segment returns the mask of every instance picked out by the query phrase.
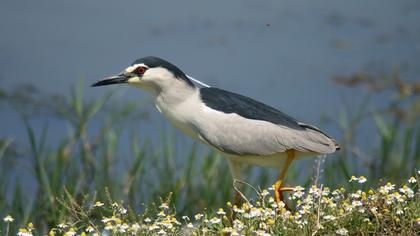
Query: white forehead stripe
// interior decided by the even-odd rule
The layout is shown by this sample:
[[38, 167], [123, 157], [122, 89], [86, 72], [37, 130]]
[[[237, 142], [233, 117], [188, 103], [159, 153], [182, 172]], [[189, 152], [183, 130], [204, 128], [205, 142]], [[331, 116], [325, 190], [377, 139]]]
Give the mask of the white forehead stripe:
[[126, 68], [125, 71], [126, 73], [130, 73], [134, 72], [134, 70], [140, 66], [148, 68], [148, 66], [147, 66], [143, 63], [139, 63], [141, 64], [135, 64]]

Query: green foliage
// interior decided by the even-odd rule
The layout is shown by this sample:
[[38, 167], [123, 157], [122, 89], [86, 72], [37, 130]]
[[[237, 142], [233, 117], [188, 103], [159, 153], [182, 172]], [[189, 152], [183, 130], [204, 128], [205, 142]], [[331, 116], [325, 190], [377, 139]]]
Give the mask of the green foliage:
[[[364, 175], [374, 182], [389, 181], [399, 182], [403, 178], [413, 174], [414, 170], [420, 166], [420, 113], [419, 84], [415, 82], [405, 82], [399, 79], [398, 74], [394, 73], [390, 76], [377, 76], [366, 74], [357, 74], [348, 78], [336, 78], [336, 82], [351, 87], [359, 87], [366, 88], [367, 92], [362, 99], [356, 99], [352, 96], [349, 100], [344, 98], [338, 121], [326, 116], [325, 121], [338, 127], [342, 134], [340, 142], [342, 148], [336, 158], [329, 159], [325, 166], [325, 183], [331, 186], [342, 186], [343, 179], [348, 179], [352, 174]], [[382, 106], [373, 106], [371, 100], [381, 99]], [[341, 171], [335, 171], [337, 167]], [[355, 101], [360, 101], [356, 105]]]
[[[148, 206], [143, 214], [139, 214], [122, 202], [114, 201], [107, 190], [105, 202], [97, 201], [97, 195], [85, 195], [81, 201], [76, 200], [66, 189], [58, 200], [65, 212], [59, 223], [48, 229], [49, 234], [70, 235], [80, 234], [91, 235], [105, 234], [120, 235], [218, 235], [222, 234], [235, 235], [302, 235], [351, 235], [358, 234], [381, 235], [418, 235], [420, 231], [420, 196], [418, 192], [420, 179], [417, 174], [417, 178], [413, 177], [408, 180], [407, 184], [397, 187], [393, 184], [388, 183], [378, 188], [365, 191], [359, 189], [349, 193], [343, 188], [334, 190], [321, 186], [313, 186], [306, 190], [299, 186], [294, 189], [289, 198], [289, 203], [295, 208], [291, 210], [286, 208], [284, 202], [276, 203], [268, 190], [257, 191], [257, 199], [252, 202], [246, 201], [239, 207], [228, 202], [225, 208], [220, 208], [216, 211], [207, 210], [193, 215], [181, 215], [172, 205], [173, 196], [171, 192], [165, 199], [160, 199], [159, 203]], [[31, 234], [35, 232], [34, 225], [30, 223], [26, 227], [22, 227], [18, 230], [23, 233]], [[358, 186], [365, 185], [366, 178], [352, 176], [351, 181], [355, 181]], [[8, 227], [13, 224], [11, 217], [3, 219]]]

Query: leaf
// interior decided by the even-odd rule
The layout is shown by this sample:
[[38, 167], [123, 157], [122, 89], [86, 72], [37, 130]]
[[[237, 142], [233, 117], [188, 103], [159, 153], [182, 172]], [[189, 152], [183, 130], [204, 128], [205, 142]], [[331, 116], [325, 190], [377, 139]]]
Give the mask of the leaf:
[[100, 98], [95, 101], [96, 102], [91, 103], [87, 110], [86, 119], [88, 119], [95, 115], [103, 106], [109, 99], [112, 95], [112, 92], [108, 92]]
[[0, 160], [5, 156], [5, 152], [12, 142], [14, 140], [10, 139], [7, 139], [3, 142], [2, 143], [0, 147]]
[[375, 124], [381, 136], [387, 140], [389, 140], [391, 136], [391, 131], [385, 123], [382, 117], [378, 114], [374, 112], [372, 112], [373, 114], [372, 113], [375, 123]]

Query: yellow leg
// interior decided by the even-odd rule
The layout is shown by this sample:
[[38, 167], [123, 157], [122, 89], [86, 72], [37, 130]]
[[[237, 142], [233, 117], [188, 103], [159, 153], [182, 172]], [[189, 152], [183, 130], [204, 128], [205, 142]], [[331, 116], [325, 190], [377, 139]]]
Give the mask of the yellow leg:
[[294, 188], [284, 187], [283, 189], [283, 181], [286, 175], [288, 169], [295, 157], [295, 151], [293, 150], [288, 150], [287, 153], [287, 158], [286, 162], [281, 171], [279, 177], [277, 181], [274, 185], [275, 191], [275, 199], [277, 203], [280, 203], [282, 200], [282, 191], [292, 191], [293, 189]]

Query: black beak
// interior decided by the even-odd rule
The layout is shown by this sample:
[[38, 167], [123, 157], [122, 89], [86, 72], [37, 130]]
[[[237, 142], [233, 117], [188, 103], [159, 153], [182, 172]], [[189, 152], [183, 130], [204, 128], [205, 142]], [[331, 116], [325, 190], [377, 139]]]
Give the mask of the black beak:
[[120, 74], [120, 75], [110, 77], [100, 80], [90, 86], [94, 87], [101, 86], [114, 84], [118, 84], [127, 83], [129, 76], [128, 76], [124, 74]]

